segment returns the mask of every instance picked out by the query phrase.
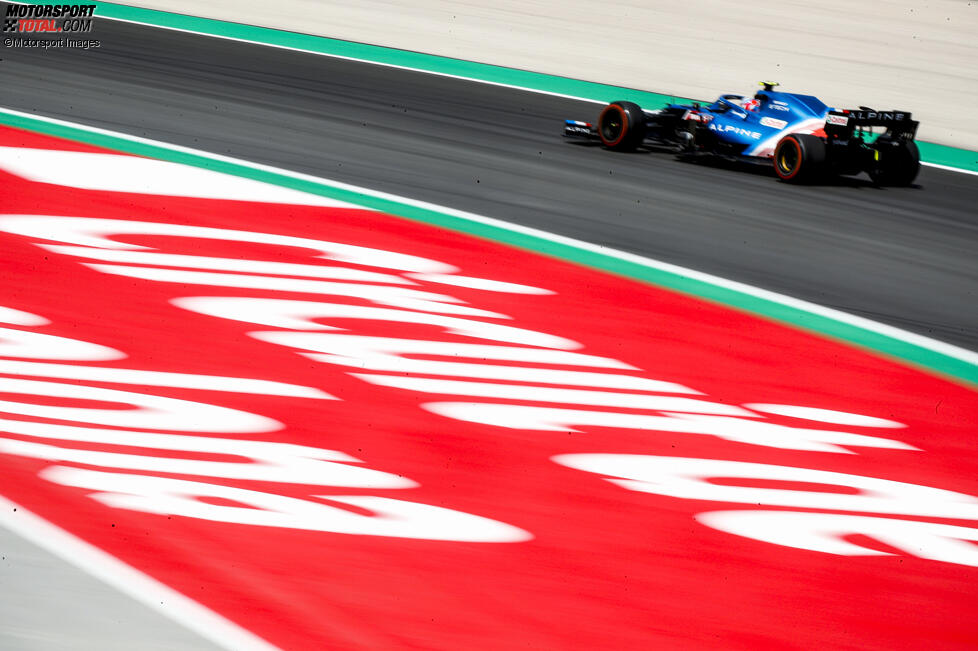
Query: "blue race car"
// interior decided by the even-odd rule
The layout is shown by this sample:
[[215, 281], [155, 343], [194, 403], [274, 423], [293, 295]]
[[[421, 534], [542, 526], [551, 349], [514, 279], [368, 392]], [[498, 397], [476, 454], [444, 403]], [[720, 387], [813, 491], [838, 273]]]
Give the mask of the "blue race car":
[[[907, 186], [912, 184], [919, 171], [919, 152], [914, 141], [918, 125], [907, 111], [878, 111], [865, 107], [849, 110], [831, 109], [814, 96], [775, 91], [776, 82], [761, 82], [763, 88], [750, 99], [734, 94], [723, 94], [712, 104], [670, 104], [660, 110], [644, 111], [634, 102], [614, 101], [602, 110], [596, 124], [573, 120], [565, 120], [564, 136], [599, 141], [607, 148], [619, 151], [633, 151], [641, 146], [666, 147], [686, 158], [709, 157], [769, 165], [773, 163], [776, 174], [783, 181], [801, 183], [817, 181], [833, 175], [854, 175], [866, 171], [877, 185]], [[883, 133], [873, 133], [873, 127], [883, 127]]]

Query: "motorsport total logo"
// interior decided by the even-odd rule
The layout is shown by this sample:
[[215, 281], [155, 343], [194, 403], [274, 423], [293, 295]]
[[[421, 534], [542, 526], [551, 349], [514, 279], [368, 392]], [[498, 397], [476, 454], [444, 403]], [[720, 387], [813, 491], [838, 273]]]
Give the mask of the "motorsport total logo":
[[59, 5], [55, 4], [35, 5], [24, 5], [8, 4], [4, 14], [3, 33], [30, 33], [34, 34], [51, 33], [88, 33], [92, 32], [95, 5]]

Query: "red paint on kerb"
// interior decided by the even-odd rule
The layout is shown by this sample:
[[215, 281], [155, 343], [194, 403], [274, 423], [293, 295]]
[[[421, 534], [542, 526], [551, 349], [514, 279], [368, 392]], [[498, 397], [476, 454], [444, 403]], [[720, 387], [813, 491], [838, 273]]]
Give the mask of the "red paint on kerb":
[[[721, 306], [484, 240], [369, 211], [93, 192], [33, 183], [0, 172], [0, 211], [6, 214], [39, 214], [177, 223], [309, 237], [418, 255], [458, 266], [461, 274], [545, 287], [555, 296], [520, 296], [420, 282], [417, 288], [457, 296], [473, 306], [511, 316], [496, 322], [563, 336], [584, 344], [580, 352], [618, 359], [643, 370], [622, 372], [688, 385], [718, 402], [793, 404], [865, 414], [906, 423], [907, 429], [836, 428], [898, 439], [922, 451], [853, 448], [858, 454], [799, 452], [741, 444], [708, 436], [583, 427], [581, 432], [520, 431], [451, 420], [420, 409], [424, 402], [468, 399], [376, 387], [350, 376], [347, 368], [311, 361], [286, 348], [255, 340], [246, 333], [274, 329], [197, 314], [170, 306], [170, 299], [187, 296], [248, 296], [369, 304], [358, 299], [144, 281], [95, 271], [73, 257], [49, 253], [24, 237], [0, 234], [0, 304], [48, 317], [50, 326], [14, 327], [117, 347], [130, 357], [93, 366], [260, 378], [320, 388], [342, 400], [330, 401], [92, 382], [92, 386], [138, 391], [239, 409], [280, 420], [286, 429], [260, 434], [207, 436], [296, 443], [346, 452], [368, 467], [409, 477], [421, 487], [401, 490], [374, 490], [174, 476], [313, 500], [316, 495], [374, 495], [430, 504], [498, 520], [533, 533], [533, 541], [518, 543], [457, 543], [245, 526], [107, 508], [81, 490], [49, 483], [37, 475], [53, 462], [0, 454], [0, 493], [284, 648], [551, 649], [828, 647], [963, 648], [978, 642], [975, 568], [899, 556], [843, 557], [771, 545], [711, 530], [692, 519], [696, 513], [751, 505], [675, 499], [629, 491], [592, 474], [554, 464], [551, 456], [572, 453], [615, 453], [726, 459], [852, 473], [978, 494], [978, 461], [974, 445], [978, 406], [973, 390], [862, 351]], [[311, 264], [309, 251], [204, 240], [124, 236], [118, 238], [176, 253]], [[430, 328], [381, 322], [329, 320], [353, 334], [483, 343]], [[11, 129], [0, 129], [4, 145], [99, 151]], [[137, 450], [13, 436], [68, 448]], [[771, 422], [800, 426], [802, 422], [771, 415]]]

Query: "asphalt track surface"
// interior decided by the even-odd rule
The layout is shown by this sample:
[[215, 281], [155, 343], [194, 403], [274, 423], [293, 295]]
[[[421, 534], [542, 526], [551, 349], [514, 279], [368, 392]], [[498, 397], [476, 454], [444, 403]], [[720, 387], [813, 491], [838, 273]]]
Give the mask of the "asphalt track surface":
[[667, 153], [617, 154], [560, 138], [562, 118], [593, 119], [598, 105], [366, 64], [103, 20], [96, 27], [102, 48], [90, 50], [0, 49], [0, 106], [70, 120], [294, 170], [482, 214], [670, 262], [860, 315], [978, 351], [978, 176], [923, 168], [915, 188], [879, 189], [862, 177], [819, 188], [784, 185], [768, 174], [682, 163]]

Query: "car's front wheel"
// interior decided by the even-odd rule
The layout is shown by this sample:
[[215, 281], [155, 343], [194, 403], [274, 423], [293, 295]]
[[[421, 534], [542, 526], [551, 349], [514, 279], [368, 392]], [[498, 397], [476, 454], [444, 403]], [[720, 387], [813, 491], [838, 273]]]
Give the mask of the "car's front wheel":
[[606, 106], [598, 117], [598, 134], [603, 145], [609, 149], [621, 151], [633, 151], [643, 142], [645, 134], [645, 114], [637, 104], [625, 101], [617, 101]]
[[773, 160], [776, 173], [781, 180], [794, 183], [805, 183], [815, 181], [825, 174], [826, 149], [825, 142], [819, 137], [809, 134], [791, 134], [781, 139], [775, 149]]

